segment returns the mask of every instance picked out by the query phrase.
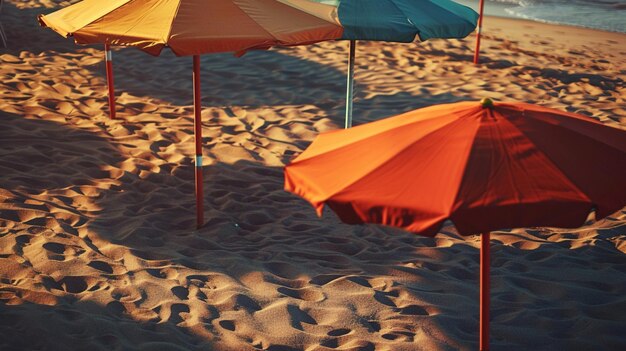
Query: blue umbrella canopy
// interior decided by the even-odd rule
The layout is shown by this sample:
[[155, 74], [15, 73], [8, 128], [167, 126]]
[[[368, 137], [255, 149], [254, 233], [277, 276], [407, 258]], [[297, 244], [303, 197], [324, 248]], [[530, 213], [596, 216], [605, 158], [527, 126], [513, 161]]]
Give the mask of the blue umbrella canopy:
[[[409, 43], [417, 39], [421, 41], [437, 38], [464, 38], [475, 30], [479, 16], [475, 11], [470, 8], [450, 0], [309, 0], [318, 3], [329, 5], [334, 8], [331, 15], [343, 28], [343, 33], [339, 39], [350, 40], [350, 50], [346, 98], [346, 109], [345, 128], [352, 127], [353, 76], [356, 40], [363, 40], [397, 42]], [[278, 0], [288, 2], [293, 0]]]
[[475, 30], [479, 15], [470, 8], [450, 0], [311, 0], [313, 1], [337, 7], [337, 18], [344, 31], [341, 39], [356, 40], [366, 40], [400, 42], [411, 42], [417, 38], [421, 41], [436, 38], [464, 38]]

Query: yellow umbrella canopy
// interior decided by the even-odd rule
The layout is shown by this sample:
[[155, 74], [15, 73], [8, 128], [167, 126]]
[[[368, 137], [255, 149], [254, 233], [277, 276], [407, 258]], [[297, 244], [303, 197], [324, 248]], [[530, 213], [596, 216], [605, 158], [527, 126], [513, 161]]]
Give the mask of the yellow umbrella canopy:
[[47, 15], [40, 16], [40, 23], [67, 37], [72, 36], [78, 44], [106, 43], [113, 45], [133, 46], [153, 55], [159, 55], [164, 47], [168, 47], [178, 56], [194, 55], [218, 52], [243, 52], [253, 49], [263, 49], [278, 45], [284, 46], [304, 44], [340, 38], [344, 31], [337, 18], [337, 7], [305, 0], [101, 0], [86, 0]]

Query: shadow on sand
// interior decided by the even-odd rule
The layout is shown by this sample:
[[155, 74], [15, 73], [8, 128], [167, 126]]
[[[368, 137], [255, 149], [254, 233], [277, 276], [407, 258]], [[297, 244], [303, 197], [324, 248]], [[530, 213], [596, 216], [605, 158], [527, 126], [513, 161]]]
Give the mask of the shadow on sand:
[[[14, 306], [7, 302], [16, 297], [38, 301], [19, 288], [20, 281], [2, 276], [0, 294], [2, 349], [47, 348], [66, 349], [76, 345], [87, 349], [168, 348], [229, 350], [217, 338], [237, 333], [234, 322], [225, 315], [246, 309], [252, 315], [263, 308], [254, 298], [254, 289], [243, 286], [247, 276], [258, 275], [275, 289], [270, 293], [297, 304], [312, 297], [301, 286], [323, 290], [326, 285], [342, 278], [371, 291], [371, 303], [433, 327], [437, 333], [463, 351], [477, 348], [478, 304], [478, 250], [460, 240], [451, 226], [444, 227], [438, 238], [424, 238], [391, 228], [344, 225], [329, 211], [320, 220], [306, 202], [282, 190], [282, 169], [248, 161], [214, 164], [204, 168], [207, 225], [194, 231], [193, 167], [162, 166], [156, 170], [123, 164], [129, 157], [118, 141], [60, 124], [1, 112], [0, 145], [1, 188], [0, 239], [13, 240], [12, 254], [2, 254], [1, 259], [20, 257], [25, 266], [36, 264], [24, 255], [28, 247], [44, 236], [49, 261], [68, 262], [75, 258], [63, 242], [84, 240], [89, 250], [76, 256], [89, 257], [88, 265], [100, 271], [92, 282], [70, 271], [57, 270], [54, 275], [38, 274], [40, 293], [57, 298], [53, 308], [43, 301]], [[535, 340], [552, 339], [551, 349], [592, 350], [600, 337], [608, 348], [618, 345], [626, 282], [624, 256], [607, 239], [618, 232], [605, 231], [596, 235], [597, 244], [573, 250], [566, 243], [548, 243], [542, 233], [534, 234], [541, 244], [531, 252], [494, 243], [493, 256], [492, 348], [523, 350], [542, 348]], [[316, 105], [341, 123], [345, 74], [332, 68], [276, 52], [257, 52], [240, 59], [227, 55], [203, 56], [204, 103], [208, 105], [261, 107], [271, 104]], [[180, 96], [191, 96], [190, 59], [172, 57], [151, 58], [140, 52], [126, 50], [115, 55], [119, 88], [140, 96], [159, 89], [156, 98], [183, 106], [192, 103]], [[132, 276], [142, 271], [163, 285], [177, 282], [170, 292], [181, 301], [170, 305], [166, 315], [154, 308], [155, 319], [141, 322], [129, 314], [120, 298], [96, 283]], [[415, 106], [397, 105], [396, 99], [411, 100], [411, 94], [399, 93], [359, 102], [354, 113], [376, 108], [372, 119], [387, 110], [391, 115], [421, 106], [417, 96]], [[233, 305], [226, 306], [199, 294], [213, 283], [217, 275], [238, 283]], [[188, 298], [200, 299], [209, 313], [193, 331], [183, 323], [183, 314], [190, 311]], [[57, 35], [37, 28], [21, 37], [8, 27], [9, 38], [19, 38], [11, 52], [29, 51], [26, 39], [46, 41]], [[541, 271], [541, 266], [562, 267], [564, 261], [569, 268], [565, 281], [585, 277], [586, 284], [562, 284], [549, 279], [558, 273]], [[310, 315], [290, 305], [287, 311], [292, 327], [304, 333], [302, 325], [317, 323]], [[145, 266], [131, 270], [107, 249], [112, 245]], [[612, 265], [614, 281], [611, 285], [597, 280], [595, 269]], [[422, 302], [426, 308], [397, 304], [398, 290]], [[55, 38], [56, 52], [74, 53], [75, 45]], [[301, 350], [305, 347], [273, 344], [263, 348], [270, 351]], [[371, 282], [379, 276], [391, 281], [389, 288], [377, 286]], [[570, 330], [579, 323], [589, 324], [573, 336]], [[238, 88], [263, 89], [263, 93], [249, 94]], [[606, 315], [600, 301], [618, 312]], [[103, 294], [106, 304], [95, 302], [96, 293]], [[105, 73], [101, 64], [92, 66], [93, 72]], [[294, 86], [288, 93], [272, 87]], [[454, 101], [460, 98], [444, 94], [439, 98]], [[23, 10], [29, 20], [37, 10]], [[373, 333], [377, 324], [364, 320]], [[361, 350], [374, 350], [371, 342]], [[155, 156], [156, 150], [142, 150]], [[140, 308], [145, 296], [136, 301]], [[536, 339], [529, 334], [544, 334]]]
[[[290, 55], [290, 50], [252, 51], [239, 58], [228, 53], [201, 55], [202, 102], [204, 107], [215, 107], [229, 109], [234, 106], [250, 109], [272, 106], [301, 105], [313, 105], [329, 116], [339, 127], [344, 125], [347, 58], [347, 42], [345, 51], [320, 54], [337, 56], [341, 62], [338, 68]], [[151, 100], [176, 106], [192, 106], [192, 57], [177, 57], [166, 48], [159, 57], [154, 57], [133, 48], [116, 48], [113, 54], [116, 96], [127, 94], [145, 98], [146, 103]], [[36, 21], [37, 15], [55, 10], [39, 8], [18, 10], [11, 4], [7, 4], [5, 25], [11, 42], [5, 52], [18, 56], [24, 51], [35, 54], [56, 55], [75, 55], [89, 48], [96, 49], [91, 51], [98, 63], [81, 66], [106, 83], [102, 48], [97, 45], [83, 46], [75, 45], [71, 39], [64, 39], [49, 29], [41, 28]], [[401, 92], [387, 95], [367, 93], [377, 88], [363, 85], [359, 81], [359, 62], [358, 56], [355, 86], [354, 111], [355, 125], [441, 102], [454, 102], [468, 99], [449, 93], [433, 95], [424, 90], [424, 96], [415, 96]], [[15, 31], [17, 27], [22, 28], [24, 22], [28, 25], [28, 31]], [[118, 111], [128, 106], [118, 100]], [[447, 56], [434, 50], [432, 54]], [[397, 103], [407, 98], [408, 103]], [[37, 50], [44, 47], [50, 50]], [[416, 77], [416, 85], [420, 83]]]
[[[330, 211], [320, 220], [305, 201], [282, 191], [282, 169], [247, 161], [205, 167], [205, 199], [207, 224], [198, 231], [189, 229], [193, 224], [193, 174], [190, 166], [173, 175], [165, 169], [139, 178], [139, 169], [122, 172], [106, 170], [119, 165], [124, 157], [115, 144], [94, 134], [50, 122], [26, 119], [2, 112], [2, 122], [11, 127], [0, 133], [3, 167], [2, 181], [4, 196], [0, 221], [9, 227], [2, 237], [16, 236], [16, 254], [23, 255], [39, 235], [48, 235], [46, 250], [53, 253], [51, 260], [64, 262], [71, 258], [62, 242], [72, 236], [82, 237], [91, 249], [89, 265], [102, 271], [96, 281], [135, 275], [140, 271], [119, 271], [120, 264], [102, 252], [109, 243], [120, 246], [148, 267], [147, 274], [165, 283], [174, 275], [179, 283], [171, 291], [182, 300], [169, 306], [166, 320], [158, 307], [150, 313], [161, 315], [148, 321], [137, 322], [116, 296], [109, 296], [110, 302], [103, 306], [89, 300], [103, 287], [85, 277], [62, 271], [43, 278], [42, 293], [56, 296], [56, 307], [30, 303], [17, 306], [1, 304], [3, 334], [13, 334], [3, 339], [3, 349], [20, 349], [26, 345], [73, 345], [76, 341], [88, 347], [124, 348], [143, 340], [152, 340], [144, 347], [229, 350], [227, 344], [213, 340], [236, 330], [221, 302], [192, 295], [192, 284], [206, 289], [218, 274], [239, 282], [256, 273], [276, 289], [275, 294], [297, 302], [311, 298], [302, 292], [302, 284], [320, 289], [341, 278], [372, 290], [373, 303], [432, 326], [466, 350], [475, 347], [478, 305], [478, 250], [460, 241], [452, 228], [446, 226], [437, 238], [424, 238], [391, 228], [344, 225]], [[590, 278], [594, 267], [623, 266], [623, 255], [607, 242], [599, 240], [596, 246], [572, 250], [565, 244], [544, 244], [531, 252], [493, 243], [493, 348], [535, 347], [531, 337], [525, 344], [511, 334], [514, 330], [524, 335], [530, 325], [544, 325], [532, 333], [554, 333], [561, 342], [554, 347], [567, 349], [574, 345], [566, 330], [584, 314], [591, 321], [608, 328], [606, 338], [610, 345], [617, 342], [611, 330], [620, 320], [618, 316], [597, 316], [597, 301], [619, 305], [622, 293]], [[540, 270], [541, 265], [559, 266], [559, 262], [568, 262], [570, 275], [589, 278], [589, 284], [560, 285]], [[193, 329], [183, 325], [181, 314], [189, 312], [188, 298], [202, 298], [211, 316]], [[254, 300], [254, 289], [237, 289], [235, 308], [259, 310], [264, 307]], [[428, 306], [437, 306], [438, 313], [432, 314], [422, 307], [397, 305], [398, 289], [404, 290]], [[310, 315], [292, 306], [287, 309], [294, 328], [302, 330], [300, 323], [317, 323]], [[565, 304], [574, 304], [580, 315], [554, 319], [547, 311]], [[13, 280], [2, 277], [4, 302], [15, 296], [26, 297]], [[530, 300], [517, 298], [526, 291], [534, 291], [538, 280], [546, 291], [560, 291]], [[373, 286], [372, 278], [402, 276], [390, 289]], [[33, 339], [39, 328], [63, 329], [65, 333], [46, 333], [48, 338]], [[575, 338], [594, 338], [602, 335], [600, 328], [590, 328]], [[268, 350], [302, 350], [297, 347], [273, 344]], [[507, 317], [512, 304], [527, 312]], [[579, 350], [591, 350], [592, 344], [576, 341]], [[456, 245], [442, 246], [438, 240], [451, 240]], [[32, 160], [15, 168], [16, 160]], [[37, 327], [29, 328], [38, 319]], [[8, 223], [16, 222], [12, 230]], [[624, 280], [623, 274], [614, 278]]]

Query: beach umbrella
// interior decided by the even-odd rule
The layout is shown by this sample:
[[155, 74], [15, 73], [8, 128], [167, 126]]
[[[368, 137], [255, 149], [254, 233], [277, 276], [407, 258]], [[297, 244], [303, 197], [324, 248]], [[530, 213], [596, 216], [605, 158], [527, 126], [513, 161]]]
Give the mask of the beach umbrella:
[[275, 46], [287, 46], [308, 44], [326, 40], [339, 39], [351, 40], [348, 82], [347, 127], [351, 122], [352, 92], [355, 39], [380, 40], [410, 42], [418, 35], [420, 39], [466, 37], [475, 27], [477, 14], [472, 10], [448, 0], [425, 0], [421, 1], [399, 0], [168, 0], [84, 0], [65, 8], [39, 18], [40, 24], [53, 30], [66, 37], [73, 37], [77, 44], [104, 44], [110, 117], [115, 118], [115, 112], [111, 45], [136, 47], [152, 55], [159, 55], [164, 48], [169, 48], [178, 56], [193, 55], [195, 136], [196, 144], [196, 210], [198, 228], [203, 224], [201, 154], [199, 54], [233, 51], [240, 56], [249, 50], [266, 49]]
[[[356, 40], [407, 42], [437, 38], [464, 38], [475, 29], [478, 16], [472, 9], [449, 0], [230, 0], [133, 0], [118, 0], [105, 2], [101, 0], [86, 0], [40, 18], [40, 23], [66, 36], [73, 36], [78, 44], [105, 43], [105, 55], [111, 119], [115, 117], [115, 105], [111, 59], [112, 55], [107, 44], [133, 46], [157, 56], [164, 47], [169, 47], [179, 56], [217, 52], [235, 52], [239, 55], [254, 49], [264, 49], [274, 46], [299, 45], [334, 39], [350, 40], [347, 82], [345, 128], [352, 126], [352, 107]], [[136, 23], [138, 17], [134, 11], [147, 11], [151, 13]], [[174, 14], [178, 4], [180, 9]]]
[[465, 102], [428, 107], [345, 130], [320, 134], [307, 149], [285, 168], [285, 189], [308, 200], [321, 216], [324, 205], [328, 205], [345, 223], [376, 223], [403, 228], [427, 236], [435, 236], [445, 220], [451, 220], [461, 235], [481, 234], [480, 277], [480, 350], [488, 350], [489, 320], [489, 232], [500, 229], [535, 226], [576, 227], [583, 225], [593, 208], [598, 219], [622, 209], [626, 204], [626, 131], [606, 126], [592, 118], [524, 103], [493, 103], [486, 98], [483, 103]]
[[473, 62], [474, 64], [478, 64], [479, 62], [480, 45], [482, 28], [483, 20], [484, 0], [480, 0], [479, 5], [479, 17], [477, 30], [476, 45]]
[[306, 44], [341, 37], [343, 30], [334, 17], [336, 8], [330, 5], [304, 0], [85, 0], [39, 18], [41, 25], [52, 29], [65, 37], [73, 37], [77, 44], [104, 44], [108, 85], [110, 116], [115, 118], [115, 109], [110, 45], [135, 47], [153, 55], [159, 55], [164, 48], [170, 48], [177, 56], [193, 56], [194, 125], [195, 145], [196, 220], [198, 228], [203, 224], [202, 151], [200, 81], [200, 54], [222, 52], [234, 52], [241, 54], [254, 49], [266, 49], [276, 45], [285, 46]]
[[478, 14], [470, 8], [449, 0], [312, 0], [318, 2], [336, 6], [336, 16], [343, 29], [343, 33], [340, 39], [349, 40], [349, 53], [347, 81], [345, 121], [345, 128], [352, 127], [352, 114], [354, 71], [356, 44], [357, 40], [400, 42], [408, 43], [417, 40], [422, 41], [439, 38], [449, 39], [466, 37], [476, 29]]

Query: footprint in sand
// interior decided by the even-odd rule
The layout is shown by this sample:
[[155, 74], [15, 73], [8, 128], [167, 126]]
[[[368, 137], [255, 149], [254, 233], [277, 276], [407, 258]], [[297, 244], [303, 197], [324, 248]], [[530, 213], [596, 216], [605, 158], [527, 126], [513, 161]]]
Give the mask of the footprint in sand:
[[425, 316], [429, 315], [429, 313], [424, 307], [416, 305], [408, 305], [408, 306], [400, 308], [399, 311], [401, 315], [421, 315]]
[[236, 327], [234, 321], [230, 320], [221, 320], [223, 321], [219, 321], [219, 325], [226, 330], [235, 331]]
[[67, 276], [62, 278], [59, 282], [63, 288], [63, 290], [70, 293], [77, 294], [81, 293], [88, 289], [88, 285], [84, 277], [76, 276]]
[[177, 304], [172, 304], [170, 308], [171, 309], [171, 313], [168, 322], [172, 323], [172, 324], [176, 325], [185, 320], [186, 319], [181, 316], [182, 313], [188, 313], [190, 312], [190, 308], [187, 304], [175, 303]]
[[171, 288], [172, 293], [181, 300], [188, 300], [189, 298], [189, 290], [186, 288], [182, 286], [176, 286]]
[[332, 330], [327, 333], [328, 336], [335, 336], [333, 337], [342, 336], [348, 334], [353, 330], [346, 328], [339, 328], [341, 329], [336, 329]]
[[304, 330], [302, 323], [317, 325], [317, 321], [307, 313], [299, 308], [298, 306], [292, 305], [288, 305], [287, 310], [290, 316], [290, 320], [292, 327], [302, 331]]
[[293, 289], [286, 287], [280, 287], [276, 290], [280, 293], [287, 296], [306, 301], [312, 301], [319, 302], [324, 300], [325, 296], [322, 292], [309, 287], [298, 289]]
[[113, 269], [111, 265], [106, 262], [102, 261], [96, 261], [98, 260], [88, 263], [88, 266], [101, 271], [108, 274], [112, 274], [113, 273]]

